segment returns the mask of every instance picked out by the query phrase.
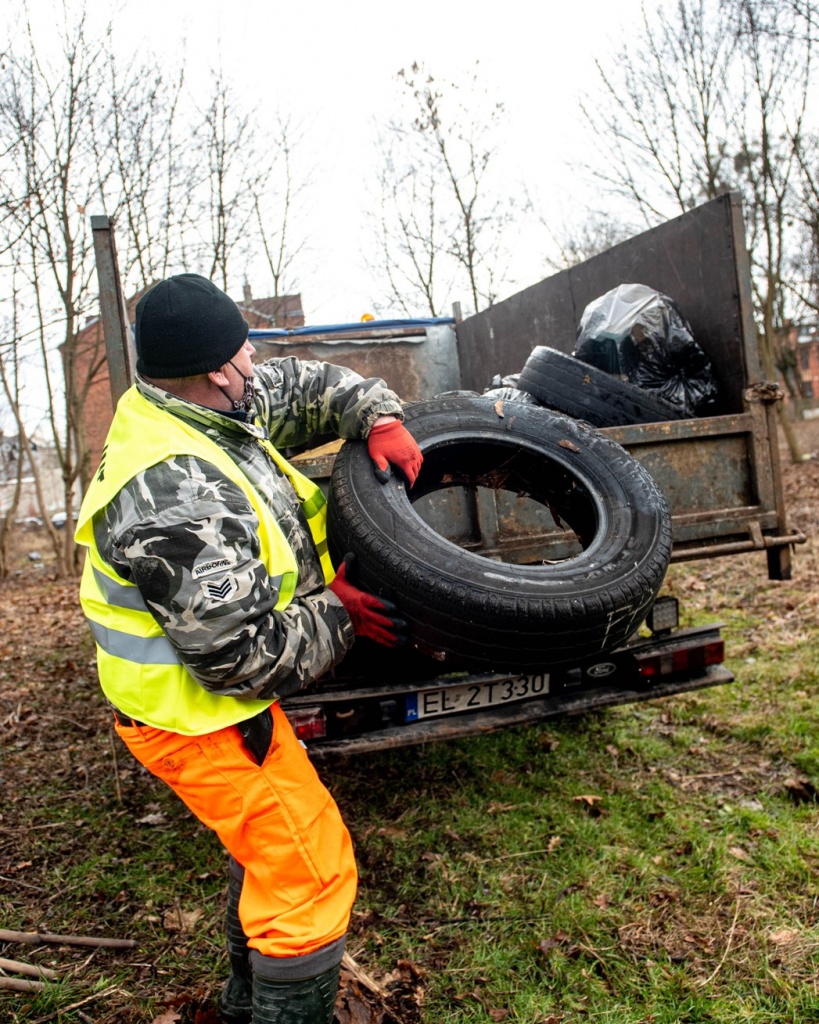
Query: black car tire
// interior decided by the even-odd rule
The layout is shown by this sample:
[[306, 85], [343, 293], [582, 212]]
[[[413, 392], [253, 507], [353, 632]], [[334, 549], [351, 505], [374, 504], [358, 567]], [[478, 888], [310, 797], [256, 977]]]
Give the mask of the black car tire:
[[547, 346], [538, 346], [533, 349], [520, 374], [519, 387], [529, 393], [545, 406], [600, 427], [667, 421], [683, 418], [685, 414], [682, 409], [662, 398], [574, 357]]
[[[409, 625], [413, 647], [445, 664], [480, 670], [535, 670], [603, 653], [620, 645], [637, 629], [653, 603], [667, 569], [671, 551], [670, 518], [663, 498], [646, 470], [620, 446], [587, 425], [533, 405], [493, 402], [482, 397], [435, 398], [406, 408], [405, 423], [424, 453], [424, 464], [410, 495], [397, 472], [383, 485], [376, 480], [365, 442], [347, 442], [337, 456], [330, 485], [327, 538], [335, 565], [350, 551], [356, 555], [357, 584], [395, 602]], [[547, 506], [556, 522], [571, 527], [579, 541], [579, 554], [551, 564], [525, 565], [493, 560], [448, 541], [419, 517], [410, 500], [458, 484], [526, 494]]]

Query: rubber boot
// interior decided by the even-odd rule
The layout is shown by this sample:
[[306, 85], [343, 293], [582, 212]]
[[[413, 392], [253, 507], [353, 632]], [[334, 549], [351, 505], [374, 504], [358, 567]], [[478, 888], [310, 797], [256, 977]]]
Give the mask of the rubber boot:
[[262, 977], [257, 972], [253, 976], [252, 1024], [332, 1024], [334, 1009], [339, 983], [340, 965], [336, 965], [317, 977], [304, 980], [281, 982]]
[[239, 900], [242, 888], [243, 868], [231, 857], [230, 862], [225, 926], [227, 950], [231, 973], [222, 992], [220, 1009], [223, 1020], [228, 1024], [250, 1024], [252, 1017], [252, 974], [247, 943], [247, 937], [243, 931], [238, 912]]

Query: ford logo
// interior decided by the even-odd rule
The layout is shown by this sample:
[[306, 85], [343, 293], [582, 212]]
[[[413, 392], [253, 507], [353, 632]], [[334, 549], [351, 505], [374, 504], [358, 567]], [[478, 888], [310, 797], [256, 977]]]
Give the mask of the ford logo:
[[604, 678], [612, 674], [616, 671], [616, 665], [611, 662], [603, 662], [591, 666], [587, 671], [587, 675], [595, 679]]

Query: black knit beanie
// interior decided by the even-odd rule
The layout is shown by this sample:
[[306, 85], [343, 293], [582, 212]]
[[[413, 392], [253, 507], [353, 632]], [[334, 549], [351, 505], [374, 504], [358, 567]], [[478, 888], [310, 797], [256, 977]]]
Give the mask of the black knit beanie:
[[151, 288], [137, 303], [135, 323], [136, 369], [142, 375], [155, 378], [171, 378], [197, 375], [217, 370], [231, 359], [241, 348], [248, 336], [248, 325], [235, 302], [209, 280], [197, 274], [180, 274], [166, 279]]

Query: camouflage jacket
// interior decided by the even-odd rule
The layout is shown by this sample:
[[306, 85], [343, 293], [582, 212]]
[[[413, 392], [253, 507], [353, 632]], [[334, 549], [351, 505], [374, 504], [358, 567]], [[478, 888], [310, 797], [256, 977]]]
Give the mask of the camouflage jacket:
[[[294, 693], [326, 672], [341, 659], [353, 642], [352, 624], [337, 597], [324, 586], [319, 560], [300, 504], [290, 483], [255, 439], [266, 435], [277, 448], [295, 447], [317, 435], [332, 433], [345, 438], [366, 437], [375, 419], [382, 414], [402, 414], [399, 399], [380, 379], [364, 379], [348, 369], [321, 362], [285, 358], [255, 366], [256, 410], [253, 424], [174, 397], [138, 378], [137, 389], [155, 405], [195, 426], [222, 447], [239, 466], [274, 513], [298, 562], [299, 578], [294, 598], [284, 610], [273, 610], [278, 596], [270, 587], [257, 536], [257, 518], [241, 490], [212, 465], [192, 456], [170, 458], [135, 476], [93, 520], [94, 537], [101, 556], [125, 579], [135, 584], [188, 670], [210, 692], [250, 698], [272, 699]], [[253, 578], [253, 584], [228, 593], [195, 576], [193, 570], [204, 549], [231, 573]]]

